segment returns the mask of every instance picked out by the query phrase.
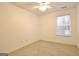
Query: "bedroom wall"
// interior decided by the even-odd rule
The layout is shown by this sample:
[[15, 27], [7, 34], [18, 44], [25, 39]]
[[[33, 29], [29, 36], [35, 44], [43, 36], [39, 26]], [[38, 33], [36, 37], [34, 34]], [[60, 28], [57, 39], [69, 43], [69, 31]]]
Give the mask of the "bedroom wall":
[[77, 5], [77, 11], [76, 9], [77, 13], [76, 11], [77, 15], [77, 25], [78, 33], [77, 31], [78, 36], [77, 43], [78, 49], [79, 47], [79, 2]]
[[39, 38], [39, 26], [38, 28], [39, 25], [38, 16], [35, 15], [30, 12], [28, 12], [28, 11], [17, 7], [9, 3], [0, 3], [0, 53], [8, 53], [13, 51], [17, 49], [25, 46], [38, 40], [39, 40], [38, 36]]
[[[77, 43], [77, 26], [76, 13], [76, 8], [71, 8], [69, 9], [57, 11], [51, 13], [41, 17], [41, 33], [40, 33], [42, 41], [43, 40], [47, 40], [48, 41], [61, 43], [73, 45], [76, 45]], [[72, 22], [71, 27], [72, 33], [71, 37], [60, 36], [56, 36], [56, 16], [65, 15], [66, 14], [70, 14], [71, 18], [71, 24]]]

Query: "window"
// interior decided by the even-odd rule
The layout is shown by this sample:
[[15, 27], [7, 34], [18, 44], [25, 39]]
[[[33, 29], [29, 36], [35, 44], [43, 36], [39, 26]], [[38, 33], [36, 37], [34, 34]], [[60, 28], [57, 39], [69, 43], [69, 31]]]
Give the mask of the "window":
[[56, 31], [56, 35], [57, 35], [70, 36], [71, 36], [71, 20], [70, 15], [66, 15], [62, 16], [58, 16], [57, 18]]

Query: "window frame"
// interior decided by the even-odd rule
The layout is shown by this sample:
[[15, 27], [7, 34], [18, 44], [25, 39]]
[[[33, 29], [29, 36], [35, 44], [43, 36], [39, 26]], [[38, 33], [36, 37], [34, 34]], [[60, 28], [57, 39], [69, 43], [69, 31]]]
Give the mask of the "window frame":
[[[63, 14], [65, 15], [60, 15], [56, 16], [56, 36], [59, 36], [70, 37], [72, 36], [72, 26], [71, 28], [72, 24], [72, 19], [70, 14]], [[68, 15], [70, 16], [70, 35], [61, 34], [63, 35], [60, 34], [57, 34], [57, 18], [60, 17], [65, 16]]]

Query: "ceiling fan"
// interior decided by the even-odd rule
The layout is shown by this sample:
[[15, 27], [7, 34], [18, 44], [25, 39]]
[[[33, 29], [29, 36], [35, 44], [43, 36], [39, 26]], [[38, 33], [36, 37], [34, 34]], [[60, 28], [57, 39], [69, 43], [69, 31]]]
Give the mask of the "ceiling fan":
[[47, 10], [48, 8], [52, 8], [51, 7], [49, 4], [51, 3], [47, 2], [38, 2], [39, 4], [39, 6], [35, 6], [34, 8], [38, 8], [39, 10], [43, 12]]

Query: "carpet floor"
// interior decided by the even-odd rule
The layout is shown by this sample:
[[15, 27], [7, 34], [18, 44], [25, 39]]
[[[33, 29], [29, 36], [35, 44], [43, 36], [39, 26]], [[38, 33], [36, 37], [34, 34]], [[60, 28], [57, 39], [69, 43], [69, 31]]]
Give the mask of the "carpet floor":
[[40, 41], [37, 42], [30, 45], [24, 47], [13, 52], [8, 55], [10, 56], [79, 56], [79, 49], [75, 46], [63, 44], [56, 43], [45, 41], [40, 40]]

